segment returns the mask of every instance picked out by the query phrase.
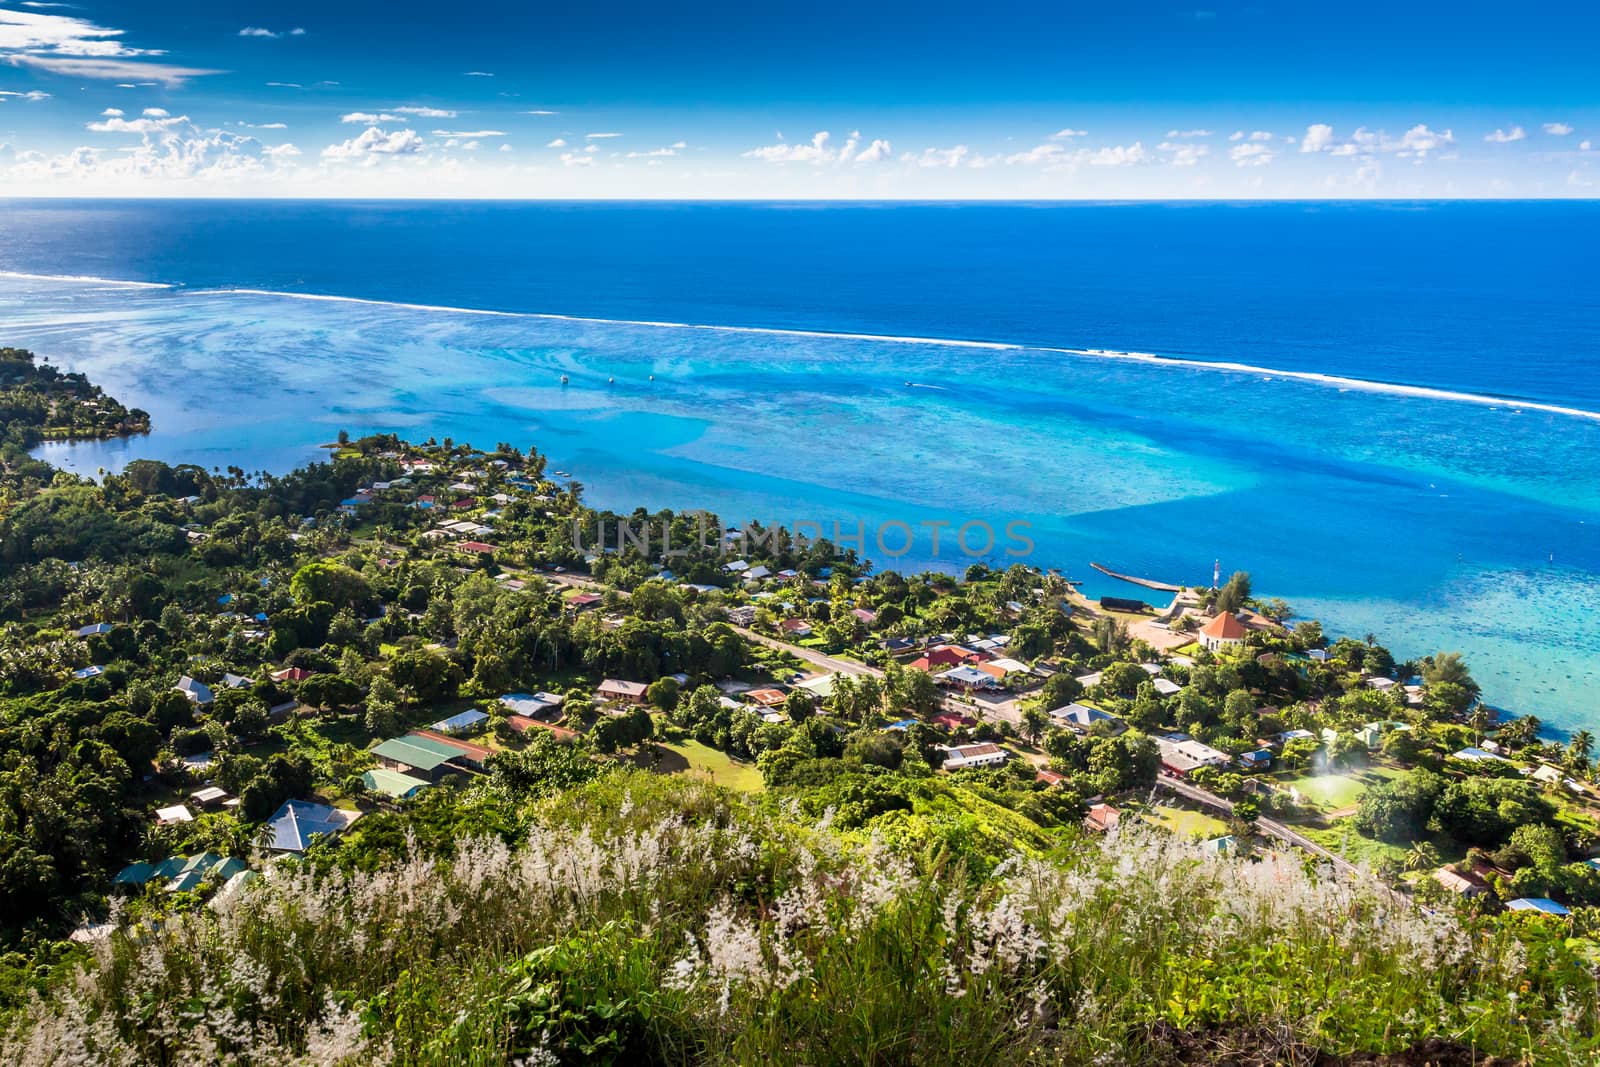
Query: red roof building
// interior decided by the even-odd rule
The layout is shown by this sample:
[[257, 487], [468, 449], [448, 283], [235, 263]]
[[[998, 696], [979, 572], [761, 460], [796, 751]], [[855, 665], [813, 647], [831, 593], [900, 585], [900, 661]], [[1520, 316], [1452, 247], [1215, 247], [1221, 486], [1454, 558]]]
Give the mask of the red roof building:
[[1225, 647], [1235, 647], [1243, 642], [1246, 632], [1244, 625], [1231, 613], [1224, 612], [1211, 619], [1200, 631], [1201, 642], [1204, 647], [1213, 651]]

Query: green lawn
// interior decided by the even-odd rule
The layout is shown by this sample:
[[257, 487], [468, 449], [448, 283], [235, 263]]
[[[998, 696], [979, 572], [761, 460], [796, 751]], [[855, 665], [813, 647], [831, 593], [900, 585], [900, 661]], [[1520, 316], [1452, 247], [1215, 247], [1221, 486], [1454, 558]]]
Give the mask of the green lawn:
[[651, 760], [648, 751], [637, 761], [665, 773], [684, 773], [706, 778], [719, 785], [745, 792], [759, 792], [765, 787], [762, 776], [754, 764], [734, 760], [729, 755], [693, 739], [688, 739], [681, 742], [659, 743], [653, 746], [661, 757], [658, 762]]
[[1332, 811], [1351, 807], [1357, 804], [1366, 789], [1384, 780], [1395, 777], [1400, 772], [1385, 766], [1375, 765], [1369, 767], [1335, 774], [1313, 775], [1305, 774], [1279, 780], [1281, 785], [1295, 788], [1307, 802], [1325, 811]]
[[1225, 835], [1229, 832], [1226, 824], [1221, 820], [1205, 813], [1158, 803], [1141, 815], [1145, 820], [1164, 827], [1180, 838], [1193, 838], [1210, 839]]
[[[1408, 853], [1407, 848], [1363, 836], [1346, 820], [1342, 820], [1330, 828], [1325, 829], [1304, 825], [1296, 825], [1292, 829], [1350, 862], [1375, 867], [1380, 860], [1390, 859], [1405, 863]], [[1438, 847], [1441, 863], [1456, 862], [1465, 856], [1465, 850], [1453, 846], [1447, 847], [1444, 841], [1434, 838], [1434, 844]]]

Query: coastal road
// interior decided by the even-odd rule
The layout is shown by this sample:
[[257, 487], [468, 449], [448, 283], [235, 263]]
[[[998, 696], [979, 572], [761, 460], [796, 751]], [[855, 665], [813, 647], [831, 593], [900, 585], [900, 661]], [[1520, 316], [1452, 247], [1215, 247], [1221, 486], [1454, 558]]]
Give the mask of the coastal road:
[[[1328, 862], [1340, 872], [1356, 878], [1371, 878], [1370, 872], [1365, 871], [1278, 821], [1263, 816], [1258, 818], [1255, 824], [1257, 831], [1304, 851]], [[1229, 814], [1233, 811], [1232, 803], [1221, 797], [1193, 785], [1181, 779], [1160, 773], [1156, 781], [1157, 788], [1165, 789], [1207, 807]]]

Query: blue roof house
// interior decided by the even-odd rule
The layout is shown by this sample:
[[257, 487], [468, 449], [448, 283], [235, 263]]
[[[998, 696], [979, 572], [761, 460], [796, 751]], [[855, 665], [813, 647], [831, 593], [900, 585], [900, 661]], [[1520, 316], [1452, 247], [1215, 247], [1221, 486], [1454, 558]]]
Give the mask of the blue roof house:
[[270, 830], [267, 846], [272, 851], [302, 853], [319, 836], [337, 834], [358, 818], [360, 813], [343, 811], [317, 803], [292, 799], [284, 802], [267, 823]]

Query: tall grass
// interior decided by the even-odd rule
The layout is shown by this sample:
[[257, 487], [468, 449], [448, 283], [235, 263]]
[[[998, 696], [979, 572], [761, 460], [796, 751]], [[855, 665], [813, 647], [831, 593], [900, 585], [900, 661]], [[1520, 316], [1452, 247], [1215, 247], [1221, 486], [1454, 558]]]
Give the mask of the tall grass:
[[188, 1064], [921, 1063], [1134, 1063], [1161, 1059], [1160, 1036], [1177, 1030], [1266, 1029], [1301, 1047], [1394, 1052], [1440, 1036], [1481, 1051], [1559, 1064], [1593, 1062], [1596, 978], [1553, 945], [1532, 953], [1500, 926], [1466, 927], [1272, 854], [1259, 861], [1208, 855], [1163, 835], [1137, 830], [1090, 842], [1067, 863], [1017, 859], [980, 878], [949, 857], [913, 858], [797, 820], [794, 811], [685, 781], [624, 773], [553, 799], [518, 848], [488, 838], [464, 842], [449, 861], [414, 854], [376, 873], [320, 872], [285, 864], [227, 905], [112, 937], [70, 987], [32, 1005], [0, 1048], [0, 1061], [19, 1064]]

